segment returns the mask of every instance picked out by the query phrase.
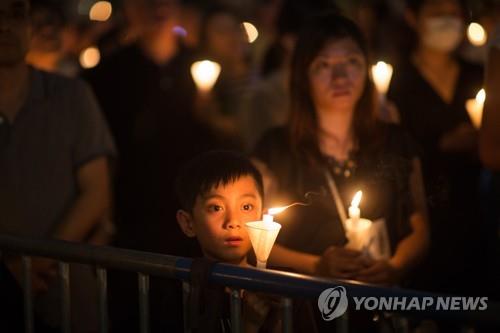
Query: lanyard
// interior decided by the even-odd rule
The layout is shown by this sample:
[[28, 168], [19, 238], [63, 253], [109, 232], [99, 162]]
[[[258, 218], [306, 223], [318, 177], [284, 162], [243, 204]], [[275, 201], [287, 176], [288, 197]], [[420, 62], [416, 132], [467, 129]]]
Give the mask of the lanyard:
[[341, 198], [337, 187], [335, 182], [328, 169], [325, 168], [324, 173], [331, 193], [333, 198], [334, 198], [335, 204], [345, 231], [346, 228], [346, 222], [347, 218], [346, 214], [346, 210]]

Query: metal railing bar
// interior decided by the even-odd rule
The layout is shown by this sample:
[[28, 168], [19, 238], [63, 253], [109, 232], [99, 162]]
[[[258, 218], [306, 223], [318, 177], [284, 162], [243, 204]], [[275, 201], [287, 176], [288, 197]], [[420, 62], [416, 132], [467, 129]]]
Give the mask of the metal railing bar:
[[336, 332], [339, 333], [348, 333], [349, 331], [349, 310], [347, 310], [343, 315], [337, 318], [336, 319]]
[[240, 290], [238, 289], [235, 289], [231, 290], [230, 306], [231, 318], [231, 332], [234, 333], [240, 333], [242, 332], [241, 309], [241, 303]]
[[[181, 279], [187, 282], [190, 278], [190, 270], [192, 259], [109, 247], [101, 247], [54, 240], [33, 240], [4, 235], [0, 235], [0, 249], [26, 255], [44, 256], [61, 260], [105, 267], [145, 273], [151, 275]], [[236, 288], [275, 294], [288, 297], [299, 297], [316, 299], [323, 290], [339, 285], [345, 286], [348, 290], [348, 297], [427, 297], [444, 296], [435, 294], [406, 289], [374, 286], [353, 281], [345, 281], [317, 278], [310, 276], [280, 271], [241, 267], [217, 262], [213, 267], [209, 277], [210, 281], [217, 284]], [[463, 322], [472, 322], [479, 321], [487, 325], [500, 325], [500, 304], [490, 300], [488, 304], [488, 309], [483, 311], [435, 311], [431, 309], [412, 313], [402, 312], [407, 316], [423, 317], [433, 319], [448, 319]]]
[[175, 278], [175, 270], [179, 271], [179, 268], [176, 269], [176, 261], [180, 258], [174, 256], [116, 248], [105, 246], [96, 246], [59, 240], [47, 240], [20, 238], [8, 235], [0, 235], [0, 249], [28, 256], [37, 256], [51, 258], [62, 261], [110, 268], [114, 269], [148, 273], [151, 275]]
[[139, 297], [140, 326], [140, 333], [149, 333], [150, 330], [149, 325], [149, 292], [150, 284], [149, 275], [144, 274], [142, 273], [138, 273]]
[[32, 280], [32, 275], [31, 258], [23, 255], [22, 259], [23, 277], [23, 281], [24, 307], [24, 311], [25, 333], [34, 333], [34, 317], [33, 306]]
[[284, 297], [283, 299], [282, 297], [283, 325], [283, 332], [286, 333], [292, 333], [293, 331], [293, 319], [292, 321], [293, 315], [292, 313], [293, 309], [293, 304], [292, 299], [288, 297]]
[[58, 266], [59, 266], [60, 287], [61, 297], [61, 307], [62, 311], [61, 324], [62, 332], [67, 333], [71, 333], [71, 312], [70, 289], [70, 271], [69, 264], [64, 262], [59, 262]]
[[108, 308], [107, 285], [107, 270], [98, 266], [96, 269], [97, 275], [98, 284], [99, 302], [99, 325], [101, 333], [107, 333], [109, 328], [108, 321]]

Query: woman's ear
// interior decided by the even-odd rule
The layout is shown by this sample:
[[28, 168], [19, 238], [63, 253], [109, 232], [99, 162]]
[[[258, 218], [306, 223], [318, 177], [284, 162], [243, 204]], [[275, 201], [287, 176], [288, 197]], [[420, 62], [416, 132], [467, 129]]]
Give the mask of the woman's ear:
[[194, 222], [192, 217], [191, 214], [183, 210], [178, 210], [176, 214], [177, 223], [178, 223], [181, 229], [186, 236], [191, 237], [195, 237], [196, 235], [194, 228], [193, 223]]

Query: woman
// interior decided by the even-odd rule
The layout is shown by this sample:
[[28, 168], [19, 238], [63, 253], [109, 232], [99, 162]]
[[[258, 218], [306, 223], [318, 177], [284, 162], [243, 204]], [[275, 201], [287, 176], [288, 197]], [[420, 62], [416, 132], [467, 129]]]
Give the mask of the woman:
[[481, 273], [488, 264], [483, 255], [484, 242], [480, 233], [485, 233], [478, 226], [481, 217], [479, 187], [481, 172], [477, 149], [477, 131], [473, 127], [465, 108], [466, 100], [474, 97], [483, 85], [483, 73], [480, 67], [463, 61], [457, 56], [456, 51], [464, 36], [464, 25], [465, 7], [460, 0], [407, 0], [406, 20], [415, 33], [415, 41], [408, 60], [396, 68], [389, 92], [389, 97], [396, 105], [399, 111], [402, 126], [412, 135], [421, 148], [422, 167], [428, 199], [429, 217], [433, 241], [429, 261], [425, 266], [417, 287], [451, 293], [473, 292], [472, 288], [483, 286]]
[[[366, 45], [359, 30], [352, 21], [334, 14], [327, 14], [311, 20], [299, 35], [291, 64], [291, 114], [288, 126], [267, 132], [254, 151], [254, 160], [268, 180], [267, 193], [273, 206], [303, 199], [306, 192], [326, 193], [326, 195], [312, 196], [312, 205], [305, 207], [294, 207], [275, 218], [283, 225], [278, 243], [273, 249], [270, 259], [271, 265], [289, 267], [303, 273], [382, 284], [396, 284], [424, 255], [429, 241], [421, 190], [418, 160], [406, 135], [396, 127], [376, 122], [372, 83], [368, 80], [368, 59]], [[392, 251], [390, 258], [377, 260], [365, 257], [360, 251], [345, 249], [346, 239], [338, 209], [325, 176], [325, 170], [334, 179], [344, 207], [349, 203], [355, 191], [361, 189], [365, 194], [361, 206], [362, 217], [373, 220], [385, 218]], [[286, 202], [276, 198], [286, 196]], [[276, 189], [274, 194], [268, 191], [272, 188]]]

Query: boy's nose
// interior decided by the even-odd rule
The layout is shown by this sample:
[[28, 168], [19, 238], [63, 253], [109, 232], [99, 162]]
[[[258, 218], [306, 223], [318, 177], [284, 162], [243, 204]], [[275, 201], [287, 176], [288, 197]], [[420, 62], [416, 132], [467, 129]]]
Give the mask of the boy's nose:
[[226, 228], [229, 229], [237, 229], [241, 228], [241, 221], [237, 214], [233, 214], [229, 212], [228, 212], [226, 216]]

